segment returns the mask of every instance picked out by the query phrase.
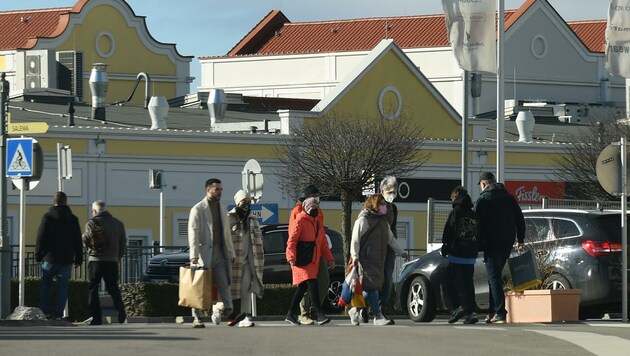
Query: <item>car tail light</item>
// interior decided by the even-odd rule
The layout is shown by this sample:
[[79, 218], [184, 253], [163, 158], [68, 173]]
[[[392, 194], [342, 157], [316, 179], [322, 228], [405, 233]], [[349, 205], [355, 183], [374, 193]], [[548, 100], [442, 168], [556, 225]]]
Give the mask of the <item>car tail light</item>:
[[603, 256], [616, 252], [621, 252], [621, 243], [613, 243], [605, 241], [596, 241], [588, 240], [583, 242], [582, 241], [582, 246], [587, 253], [592, 256], [596, 257]]

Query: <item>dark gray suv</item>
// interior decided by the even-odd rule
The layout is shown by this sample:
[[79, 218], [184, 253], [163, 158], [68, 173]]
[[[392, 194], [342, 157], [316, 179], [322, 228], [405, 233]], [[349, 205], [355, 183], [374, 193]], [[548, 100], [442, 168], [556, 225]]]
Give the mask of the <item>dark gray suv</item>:
[[[526, 244], [538, 255], [539, 263], [544, 271], [543, 289], [564, 289], [575, 288], [581, 290], [580, 311], [580, 319], [600, 317], [607, 312], [621, 312], [621, 290], [622, 286], [621, 273], [622, 262], [621, 249], [621, 215], [619, 211], [551, 209], [523, 210], [526, 223]], [[437, 311], [445, 311], [449, 309], [450, 303], [445, 291], [443, 260], [438, 249], [404, 265], [396, 281], [396, 307], [408, 312], [411, 320], [427, 322], [433, 320]], [[482, 252], [475, 265], [474, 279], [477, 305], [480, 309], [487, 310], [488, 304], [488, 286]]]
[[[285, 257], [286, 245], [288, 238], [288, 224], [262, 226], [261, 231], [263, 235], [264, 261], [263, 284], [288, 284], [292, 283], [291, 269]], [[189, 263], [189, 254], [187, 249], [182, 252], [165, 253], [153, 256], [149, 261], [143, 276], [144, 282], [163, 282], [178, 283], [179, 267]], [[340, 233], [327, 227], [325, 232], [332, 245], [331, 251], [335, 259], [336, 267], [330, 271], [330, 281], [327, 295], [324, 301], [324, 306], [328, 312], [337, 312], [341, 310], [337, 305], [344, 276], [343, 241]]]

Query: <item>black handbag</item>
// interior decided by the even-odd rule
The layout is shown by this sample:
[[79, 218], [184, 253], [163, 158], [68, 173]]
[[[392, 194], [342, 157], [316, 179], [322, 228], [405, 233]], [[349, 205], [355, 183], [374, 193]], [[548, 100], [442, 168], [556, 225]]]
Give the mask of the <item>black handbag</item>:
[[317, 223], [316, 231], [315, 240], [311, 241], [298, 241], [296, 248], [296, 258], [295, 265], [299, 267], [305, 266], [312, 263], [314, 255], [315, 248], [319, 230], [319, 222], [315, 222]]

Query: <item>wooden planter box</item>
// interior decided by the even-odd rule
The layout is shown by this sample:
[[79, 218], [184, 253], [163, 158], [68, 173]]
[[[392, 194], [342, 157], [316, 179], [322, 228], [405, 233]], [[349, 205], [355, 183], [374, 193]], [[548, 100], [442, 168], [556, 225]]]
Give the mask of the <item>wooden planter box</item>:
[[526, 290], [522, 292], [506, 292], [505, 298], [507, 314], [507, 323], [544, 322], [579, 321], [579, 306], [581, 290], [577, 289], [570, 289], [568, 290]]

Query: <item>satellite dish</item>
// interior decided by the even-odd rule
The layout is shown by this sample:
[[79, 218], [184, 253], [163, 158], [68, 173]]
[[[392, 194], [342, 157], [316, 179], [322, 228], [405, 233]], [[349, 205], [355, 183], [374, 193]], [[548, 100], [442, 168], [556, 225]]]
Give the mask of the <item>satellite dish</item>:
[[605, 191], [612, 195], [618, 195], [622, 193], [622, 184], [621, 149], [621, 145], [610, 145], [604, 148], [598, 157], [596, 165], [596, 174], [599, 182]]
[[250, 159], [245, 165], [242, 172], [242, 189], [246, 192], [250, 194], [252, 198], [255, 202], [261, 199], [263, 194], [263, 189], [264, 185], [263, 176], [261, 168], [259, 164], [256, 160]]

